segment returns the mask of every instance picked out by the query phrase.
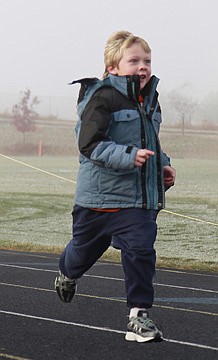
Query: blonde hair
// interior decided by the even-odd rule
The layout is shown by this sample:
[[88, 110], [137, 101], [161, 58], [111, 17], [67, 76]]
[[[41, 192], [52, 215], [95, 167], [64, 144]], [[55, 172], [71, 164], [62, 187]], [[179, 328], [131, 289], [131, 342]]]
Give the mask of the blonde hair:
[[107, 77], [109, 73], [108, 72], [108, 67], [110, 66], [114, 67], [118, 67], [120, 61], [123, 55], [124, 50], [130, 47], [135, 43], [139, 43], [147, 54], [148, 53], [152, 52], [148, 44], [143, 38], [136, 36], [131, 33], [127, 31], [117, 31], [112, 34], [108, 39], [105, 47], [104, 54], [104, 58], [105, 70], [103, 76], [103, 78]]

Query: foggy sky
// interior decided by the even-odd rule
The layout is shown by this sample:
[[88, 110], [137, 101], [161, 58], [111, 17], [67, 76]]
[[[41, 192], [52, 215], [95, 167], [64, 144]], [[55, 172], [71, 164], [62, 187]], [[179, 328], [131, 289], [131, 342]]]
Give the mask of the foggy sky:
[[191, 92], [201, 98], [214, 91], [218, 91], [218, 24], [217, 20], [218, 8], [218, 0], [112, 0], [108, 1], [94, 0], [0, 0], [0, 44], [1, 48], [0, 63], [0, 93], [14, 93], [22, 91], [28, 88], [36, 95], [69, 96], [78, 91], [77, 87], [73, 88], [67, 85], [71, 80], [87, 76], [94, 76], [101, 77], [104, 69], [103, 54], [105, 43], [109, 35], [116, 30], [128, 30], [146, 39], [152, 49], [152, 72], [161, 79], [160, 87], [167, 91], [186, 82], [190, 83]]

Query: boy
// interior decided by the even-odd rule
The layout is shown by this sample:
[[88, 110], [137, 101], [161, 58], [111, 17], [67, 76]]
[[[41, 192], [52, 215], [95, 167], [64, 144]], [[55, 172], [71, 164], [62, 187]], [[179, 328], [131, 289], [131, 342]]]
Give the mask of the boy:
[[60, 270], [55, 282], [55, 286], [60, 299], [66, 303], [70, 302], [75, 294], [77, 281], [101, 256], [111, 244], [121, 250], [122, 264], [125, 276], [125, 284], [127, 299], [127, 305], [130, 310], [125, 340], [143, 342], [162, 339], [162, 333], [148, 316], [148, 309], [153, 305], [154, 293], [152, 283], [155, 272], [155, 265], [156, 259], [154, 247], [157, 231], [156, 218], [159, 210], [163, 209], [165, 202], [165, 190], [174, 185], [175, 171], [170, 165], [170, 160], [161, 148], [158, 136], [161, 119], [161, 115], [156, 88], [159, 80], [155, 76], [151, 76], [151, 51], [149, 45], [143, 39], [125, 31], [118, 31], [110, 36], [107, 42], [104, 53], [105, 69], [103, 80], [91, 79], [79, 80], [81, 87], [78, 103], [78, 110], [83, 101], [86, 88], [91, 90], [98, 84], [99, 88], [95, 91], [87, 102], [77, 126], [77, 135], [80, 154], [80, 162], [73, 214], [73, 237], [66, 247], [60, 258], [59, 266]]

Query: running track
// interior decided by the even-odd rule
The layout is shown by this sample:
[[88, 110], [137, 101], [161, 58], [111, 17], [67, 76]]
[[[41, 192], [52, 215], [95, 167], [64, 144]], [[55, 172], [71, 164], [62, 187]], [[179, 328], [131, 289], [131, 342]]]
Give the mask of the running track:
[[52, 284], [58, 268], [58, 256], [53, 254], [33, 253], [0, 250], [0, 359], [29, 360], [45, 360], [49, 359], [72, 360], [126, 360], [130, 359], [163, 360], [214, 360], [218, 358], [218, 274], [158, 269], [155, 280], [155, 303], [150, 313], [151, 318], [155, 321], [164, 334], [164, 341], [159, 343], [151, 343], [141, 344], [124, 341], [127, 321], [127, 314], [122, 267], [117, 263], [99, 262], [79, 281], [78, 292], [71, 304], [63, 304], [56, 295]]

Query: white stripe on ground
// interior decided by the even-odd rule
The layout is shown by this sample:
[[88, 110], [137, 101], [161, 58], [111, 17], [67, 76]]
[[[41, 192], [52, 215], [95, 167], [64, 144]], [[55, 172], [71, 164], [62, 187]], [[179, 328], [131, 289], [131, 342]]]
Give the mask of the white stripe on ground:
[[[163, 284], [153, 282], [155, 286], [160, 286], [173, 288], [182, 289], [188, 290], [195, 291], [205, 292], [218, 294], [218, 291], [207, 289], [197, 288], [191, 287], [177, 286], [179, 285]], [[34, 271], [39, 271], [46, 272], [57, 273], [57, 271], [56, 270], [52, 270], [46, 269], [36, 268], [21, 266], [16, 265], [4, 264], [0, 263], [0, 266], [7, 267], [17, 268], [22, 269]], [[107, 280], [120, 281], [124, 282], [124, 279], [111, 277], [101, 276], [97, 275], [86, 274], [82, 275], [85, 277], [89, 277]]]
[[[8, 315], [16, 316], [21, 317], [43, 321], [53, 322], [55, 323], [74, 326], [94, 330], [108, 332], [119, 334], [123, 334], [123, 336], [126, 332], [114, 329], [107, 328], [94, 326], [90, 325], [72, 322], [55, 319], [49, 318], [41, 317], [25, 314], [13, 312], [8, 311], [0, 310], [0, 313]], [[200, 344], [192, 343], [181, 341], [170, 339], [166, 339], [164, 338], [165, 341], [172, 343], [188, 346], [217, 351], [218, 351], [218, 348], [206, 345]]]
[[[156, 270], [159, 272], [167, 272], [174, 273], [191, 275], [195, 276], [210, 277], [218, 277], [218, 275], [214, 273], [209, 274], [207, 273], [196, 273], [192, 271], [185, 270], [167, 269], [157, 268]], [[55, 257], [53, 256], [49, 256], [49, 254], [45, 255], [41, 254], [25, 252], [16, 252], [13, 250], [13, 255], [18, 256], [24, 256], [40, 258], [50, 259], [54, 260], [55, 259], [59, 260], [59, 258], [60, 256]], [[120, 263], [115, 263], [111, 261], [104, 261], [100, 260], [92, 266], [113, 266], [122, 267], [122, 264]], [[11, 251], [3, 250], [5, 249], [0, 249], [0, 253], [7, 254], [11, 255], [12, 253]]]
[[[170, 306], [154, 304], [153, 306], [155, 307], [172, 310], [181, 311], [185, 312], [196, 313], [204, 315], [218, 316], [218, 313], [214, 313], [206, 311], [197, 310], [184, 308], [179, 308], [174, 306]], [[88, 294], [76, 293], [76, 296], [80, 296], [94, 299], [110, 301], [125, 302], [126, 302], [126, 299], [117, 297], [107, 297], [95, 295]], [[25, 285], [15, 284], [6, 283], [0, 282], [0, 285], [18, 288], [22, 288], [32, 290], [48, 292], [57, 292], [54, 290], [34, 287]]]

